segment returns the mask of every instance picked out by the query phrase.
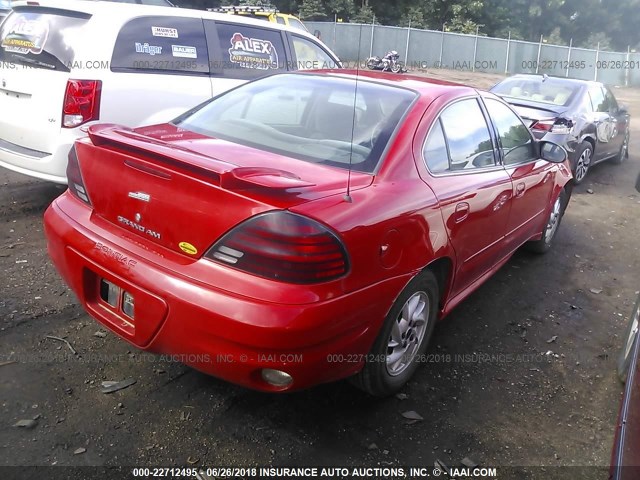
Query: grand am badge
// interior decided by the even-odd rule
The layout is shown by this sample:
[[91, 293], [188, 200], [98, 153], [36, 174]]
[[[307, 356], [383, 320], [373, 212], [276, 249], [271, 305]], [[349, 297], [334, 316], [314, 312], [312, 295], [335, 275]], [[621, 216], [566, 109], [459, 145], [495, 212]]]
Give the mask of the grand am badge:
[[118, 222], [140, 232], [145, 233], [150, 236], [156, 239], [161, 240], [161, 234], [150, 229], [138, 223], [121, 216], [117, 217]]

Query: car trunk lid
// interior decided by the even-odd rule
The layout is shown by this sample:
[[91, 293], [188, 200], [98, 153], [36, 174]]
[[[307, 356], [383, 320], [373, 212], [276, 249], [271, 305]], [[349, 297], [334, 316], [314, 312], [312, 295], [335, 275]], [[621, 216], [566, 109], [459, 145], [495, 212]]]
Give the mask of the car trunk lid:
[[[299, 161], [256, 149], [214, 139], [183, 131], [180, 139], [165, 141], [158, 138], [175, 127], [149, 127], [137, 130], [98, 124], [89, 129], [90, 138], [76, 142], [77, 156], [85, 187], [96, 215], [149, 241], [186, 255], [199, 257], [222, 235], [247, 218], [274, 209], [284, 209], [325, 196], [345, 192], [349, 175], [348, 171]], [[372, 183], [372, 175], [353, 172], [351, 176], [352, 189], [362, 188]], [[215, 158], [206, 152], [216, 153]], [[149, 136], [154, 130], [156, 137]]]
[[527, 126], [530, 127], [540, 120], [559, 118], [567, 109], [566, 107], [549, 104], [542, 104], [535, 102], [530, 102], [518, 99], [507, 97], [503, 99], [510, 104], [522, 118]]

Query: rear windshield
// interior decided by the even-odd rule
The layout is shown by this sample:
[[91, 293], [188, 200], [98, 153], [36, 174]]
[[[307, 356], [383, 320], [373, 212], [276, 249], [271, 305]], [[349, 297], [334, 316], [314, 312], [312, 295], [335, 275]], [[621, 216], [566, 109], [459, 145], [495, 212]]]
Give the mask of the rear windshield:
[[375, 171], [391, 139], [417, 94], [409, 90], [365, 81], [356, 82], [351, 79], [313, 75], [282, 74], [268, 77], [246, 84], [214, 99], [178, 118], [174, 123], [182, 128], [198, 133], [305, 161], [371, 173]]
[[513, 77], [505, 80], [491, 89], [492, 92], [501, 96], [532, 101], [537, 102], [560, 106], [568, 106], [573, 99], [575, 92], [579, 91], [579, 86], [559, 79], [551, 78], [543, 79], [542, 77], [533, 79]]
[[0, 62], [7, 62], [39, 68], [69, 72], [73, 62], [75, 52], [69, 40], [77, 30], [85, 24], [90, 16], [86, 15], [70, 16], [62, 14], [43, 13], [36, 11], [22, 10], [11, 13], [2, 24], [0, 28]]

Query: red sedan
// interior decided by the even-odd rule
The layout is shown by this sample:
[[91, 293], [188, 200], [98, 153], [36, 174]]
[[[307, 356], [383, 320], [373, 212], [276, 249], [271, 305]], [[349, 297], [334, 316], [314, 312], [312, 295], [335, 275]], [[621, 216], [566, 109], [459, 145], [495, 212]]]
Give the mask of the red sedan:
[[231, 382], [264, 391], [289, 391], [352, 376], [360, 387], [375, 395], [387, 395], [401, 388], [414, 372], [432, 334], [434, 325], [507, 261], [514, 251], [525, 243], [539, 253], [549, 250], [570, 196], [571, 173], [562, 147], [536, 140], [510, 107], [493, 95], [464, 86], [371, 72], [317, 72], [271, 76], [244, 85], [191, 110], [171, 123], [135, 129], [111, 125], [94, 125], [69, 155], [68, 191], [51, 204], [44, 217], [49, 252], [54, 264], [94, 318], [140, 349], [174, 355], [188, 365]]
[[[639, 294], [629, 320], [627, 330], [623, 338], [623, 346], [618, 361], [618, 374], [621, 380], [626, 383], [619, 414], [612, 457], [610, 476], [610, 480], [637, 480], [640, 476], [640, 344], [638, 340], [640, 327], [640, 296]], [[640, 174], [636, 182], [636, 190], [640, 193]]]

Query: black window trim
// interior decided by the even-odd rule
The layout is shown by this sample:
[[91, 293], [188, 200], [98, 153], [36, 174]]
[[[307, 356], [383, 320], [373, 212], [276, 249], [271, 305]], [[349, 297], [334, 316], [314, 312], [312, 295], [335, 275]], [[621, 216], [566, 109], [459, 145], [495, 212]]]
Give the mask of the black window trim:
[[[480, 95], [469, 95], [467, 96], [459, 97], [443, 106], [435, 116], [437, 121], [441, 122], [441, 115], [450, 106], [461, 101], [472, 99], [476, 100], [487, 125], [487, 129], [491, 139], [494, 158], [495, 166], [477, 167], [467, 170], [448, 170], [444, 172], [433, 173], [429, 167], [424, 154], [427, 141], [436, 122], [432, 122], [426, 135], [422, 143], [421, 154], [423, 162], [429, 174], [434, 177], [445, 177], [461, 175], [470, 175], [478, 173], [485, 173], [495, 171], [505, 171], [500, 158], [496, 156], [496, 149], [497, 149], [493, 122], [487, 120], [487, 114], [484, 108], [484, 103], [477, 101], [481, 98]], [[449, 159], [449, 165], [451, 162], [449, 143], [444, 126], [441, 124], [442, 130]]]
[[493, 100], [506, 106], [516, 116], [527, 131], [530, 137], [532, 144], [536, 145], [536, 140], [533, 136], [530, 130], [522, 120], [522, 119], [513, 109], [510, 105], [500, 99], [481, 96], [481, 102], [486, 112], [486, 116], [490, 119], [489, 122], [491, 123], [493, 132], [492, 132], [495, 137], [495, 142], [496, 148], [494, 152], [497, 156], [499, 160], [499, 164], [505, 169], [509, 169], [514, 167], [518, 167], [534, 163], [535, 163], [541, 159], [539, 157], [535, 157], [529, 160], [506, 165], [504, 162], [504, 158], [503, 149], [498, 129], [490, 115], [486, 106], [485, 100]]

